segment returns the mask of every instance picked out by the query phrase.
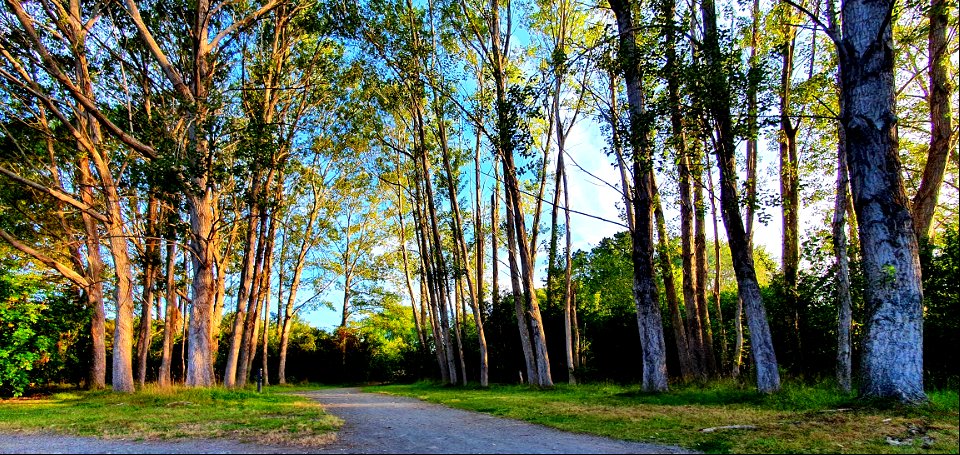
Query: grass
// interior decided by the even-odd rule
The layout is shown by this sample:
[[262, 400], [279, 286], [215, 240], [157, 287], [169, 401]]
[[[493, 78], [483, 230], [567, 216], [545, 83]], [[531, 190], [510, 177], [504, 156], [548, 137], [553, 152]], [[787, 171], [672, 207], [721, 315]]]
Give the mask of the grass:
[[17, 399], [0, 400], [0, 431], [47, 432], [116, 439], [229, 438], [260, 443], [316, 446], [330, 441], [341, 422], [338, 418], [325, 414], [321, 406], [313, 400], [286, 392], [316, 390], [316, 386], [269, 386], [260, 395], [254, 389], [230, 390], [220, 388], [190, 389], [181, 387], [165, 389], [149, 386], [135, 393], [123, 394], [106, 391], [64, 391], [48, 395]]
[[[564, 430], [638, 441], [676, 445], [711, 453], [958, 453], [958, 391], [931, 392], [929, 404], [913, 408], [896, 405], [866, 404], [858, 402], [853, 395], [843, 394], [829, 387], [786, 384], [780, 393], [764, 396], [731, 381], [704, 385], [674, 386], [668, 394], [650, 394], [639, 392], [638, 387], [601, 384], [572, 386], [560, 385], [552, 389], [539, 390], [524, 386], [493, 386], [487, 389], [450, 387], [429, 383], [367, 387], [367, 391], [409, 396], [454, 407], [523, 420]], [[720, 430], [704, 433], [702, 429], [730, 425], [754, 425], [755, 430]]]

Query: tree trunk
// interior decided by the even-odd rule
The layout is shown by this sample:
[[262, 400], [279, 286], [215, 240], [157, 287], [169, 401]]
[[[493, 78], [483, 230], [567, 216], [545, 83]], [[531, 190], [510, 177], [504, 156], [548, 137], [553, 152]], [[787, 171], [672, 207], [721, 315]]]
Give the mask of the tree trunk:
[[263, 307], [263, 325], [261, 357], [261, 366], [263, 377], [263, 385], [269, 385], [268, 354], [269, 332], [270, 334], [269, 325], [269, 311], [270, 305], [269, 303], [271, 294], [268, 287], [265, 293], [265, 301]]
[[[235, 313], [223, 380], [226, 387], [234, 387], [237, 383], [237, 372], [250, 292], [252, 288], [255, 271], [255, 244], [258, 232], [257, 228], [259, 216], [259, 208], [255, 201], [258, 197], [253, 197], [248, 205], [249, 213], [247, 223], [247, 236], [244, 244], [243, 261], [240, 273], [240, 286], [236, 297], [237, 309]], [[259, 190], [259, 174], [253, 177], [253, 194], [257, 194]], [[244, 377], [242, 383], [247, 382]]]
[[415, 190], [414, 194], [415, 200], [413, 206], [415, 218], [415, 233], [419, 244], [421, 268], [423, 272], [421, 276], [421, 292], [422, 300], [426, 302], [429, 310], [431, 329], [434, 341], [435, 352], [443, 383], [449, 383], [449, 372], [446, 360], [446, 348], [439, 323], [439, 301], [434, 283], [435, 276], [431, 259], [433, 254], [430, 248], [430, 243], [426, 233], [427, 229], [424, 211], [422, 208], [425, 203], [420, 185], [421, 178], [419, 168], [415, 166], [415, 175], [413, 181]]
[[[838, 344], [837, 355], [836, 374], [838, 385], [842, 391], [849, 393], [852, 389], [852, 301], [850, 291], [849, 260], [847, 251], [846, 216], [848, 211], [849, 185], [845, 131], [841, 124], [837, 126], [837, 174], [834, 212], [832, 222], [833, 247], [837, 264], [836, 291], [837, 295], [838, 319], [837, 340]], [[828, 0], [828, 20], [830, 31], [836, 36], [840, 36], [840, 28], [835, 0]], [[838, 72], [836, 79], [839, 93], [843, 93], [841, 76]]]
[[[243, 388], [249, 380], [252, 349], [249, 347], [256, 341], [254, 332], [258, 315], [259, 294], [262, 282], [262, 274], [264, 267], [265, 246], [267, 242], [268, 218], [265, 207], [259, 205], [257, 218], [259, 225], [254, 259], [250, 273], [250, 290], [245, 303], [246, 309], [243, 321], [243, 328], [240, 334], [240, 343], [238, 347], [237, 370], [235, 386]], [[272, 172], [267, 181], [271, 180]]]
[[707, 63], [707, 89], [711, 96], [704, 101], [717, 127], [717, 145], [718, 167], [720, 171], [721, 206], [739, 291], [746, 307], [752, 347], [757, 371], [757, 386], [760, 393], [776, 392], [780, 386], [779, 373], [768, 324], [756, 276], [752, 251], [748, 249], [746, 234], [740, 212], [736, 178], [735, 153], [729, 84], [724, 70], [719, 41], [714, 0], [705, 0], [700, 4], [704, 27], [704, 47]]
[[622, 63], [627, 90], [628, 106], [630, 114], [630, 135], [629, 140], [634, 152], [632, 165], [634, 189], [631, 208], [633, 212], [635, 229], [632, 233], [633, 291], [637, 312], [637, 317], [641, 341], [643, 364], [643, 391], [656, 392], [667, 390], [666, 356], [658, 296], [654, 277], [653, 256], [653, 208], [652, 159], [648, 136], [650, 127], [646, 120], [641, 70], [630, 3], [622, 0], [614, 0], [609, 3], [616, 17], [619, 34], [619, 59]]
[[[745, 190], [746, 210], [746, 231], [748, 247], [753, 250], [754, 223], [756, 204], [758, 140], [759, 129], [758, 124], [758, 102], [757, 98], [761, 79], [759, 72], [761, 70], [757, 50], [759, 43], [759, 23], [761, 19], [760, 15], [759, 0], [754, 0], [751, 12], [751, 36], [748, 83], [747, 88], [748, 110], [748, 135], [746, 152], [747, 170]], [[734, 321], [735, 335], [735, 346], [731, 361], [731, 373], [734, 378], [739, 377], [742, 362], [743, 344], [742, 317], [743, 301], [738, 295]]]
[[671, 318], [679, 360], [681, 377], [685, 380], [689, 379], [693, 371], [692, 361], [689, 352], [683, 318], [680, 313], [679, 303], [675, 283], [671, 256], [669, 250], [669, 240], [665, 224], [665, 218], [662, 208], [654, 174], [651, 172], [651, 179], [654, 196], [654, 209], [658, 239], [658, 246], [657, 250], [661, 272], [663, 279], [667, 302]]
[[[536, 382], [530, 381], [541, 386], [553, 386], [537, 296], [535, 292], [533, 252], [529, 250], [531, 243], [527, 234], [522, 208], [517, 171], [514, 162], [513, 136], [516, 131], [516, 127], [511, 120], [509, 110], [511, 102], [507, 98], [507, 79], [503, 56], [509, 52], [501, 48], [501, 35], [499, 9], [499, 0], [491, 0], [490, 30], [492, 58], [492, 70], [495, 88], [497, 123], [497, 149], [502, 160], [503, 178], [505, 184], [507, 209], [507, 221], [512, 224], [513, 239], [509, 241], [514, 258], [513, 263], [519, 258], [519, 267], [510, 266], [512, 274], [518, 273], [522, 288], [514, 287], [515, 297], [524, 299], [520, 304], [529, 308], [529, 312], [518, 309], [518, 325], [528, 313], [536, 320], [535, 333], [524, 342], [525, 355], [527, 347], [526, 343], [531, 343], [531, 349], [544, 354], [538, 357], [534, 351], [530, 354], [536, 368]], [[521, 336], [526, 330], [526, 322], [521, 329]]]
[[721, 365], [725, 364], [727, 359], [727, 347], [725, 327], [724, 328], [720, 298], [721, 257], [720, 252], [719, 233], [717, 212], [714, 194], [712, 175], [708, 174], [709, 191], [711, 196], [711, 216], [713, 227], [714, 241], [714, 259], [716, 266], [714, 269], [714, 275], [713, 298], [716, 308], [717, 324], [720, 329], [720, 342]]
[[[491, 287], [491, 304], [494, 308], [498, 305], [500, 300], [499, 277], [499, 221], [498, 217], [499, 213], [499, 204], [500, 190], [499, 179], [495, 184], [495, 190], [491, 196], [491, 252], [492, 256], [491, 265], [491, 272], [492, 276]], [[494, 173], [496, 173], [496, 163], [494, 163]]]
[[842, 39], [840, 43], [840, 68], [843, 89], [841, 99], [851, 186], [859, 229], [865, 285], [866, 316], [861, 363], [862, 376], [861, 395], [868, 397], [893, 398], [906, 402], [919, 402], [925, 400], [923, 384], [922, 290], [916, 235], [901, 177], [895, 103], [893, 44], [891, 27], [893, 6], [892, 0], [867, 1], [845, 0], [842, 6]]
[[[442, 159], [447, 178], [447, 189], [450, 196], [450, 203], [453, 214], [453, 233], [455, 244], [454, 260], [465, 273], [469, 293], [469, 297], [477, 332], [480, 355], [480, 379], [481, 387], [488, 387], [488, 354], [480, 307], [478, 285], [475, 285], [470, 269], [468, 249], [466, 243], [455, 178], [451, 164], [449, 151], [447, 144], [446, 130], [442, 119], [437, 123], [440, 134]], [[465, 386], [467, 380], [465, 376], [461, 379]], [[438, 117], [443, 113], [437, 111]], [[462, 357], [462, 346], [460, 350]]]
[[[688, 339], [692, 349], [697, 374], [700, 379], [705, 379], [709, 370], [707, 357], [713, 352], [706, 349], [704, 337], [704, 323], [701, 319], [701, 308], [707, 305], [706, 293], [708, 289], [706, 251], [706, 204], [704, 198], [704, 181], [702, 159], [705, 155], [700, 149], [700, 143], [694, 142], [688, 152], [687, 168], [691, 173], [693, 184], [693, 233], [691, 283], [695, 285], [694, 290], [694, 298], [689, 305], [685, 300]], [[691, 158], [695, 158], [698, 163], [693, 164]]]
[[929, 101], [931, 130], [930, 145], [920, 186], [912, 202], [912, 214], [917, 239], [924, 242], [928, 235], [944, 177], [953, 131], [950, 100], [953, 89], [948, 76], [947, 41], [948, 13], [948, 3], [943, 0], [930, 0], [928, 41], [929, 61], [928, 71], [930, 83]]
[[[699, 326], [699, 318], [696, 312], [698, 285], [696, 278], [694, 255], [693, 202], [691, 198], [690, 177], [690, 164], [683, 125], [683, 108], [680, 97], [680, 75], [677, 66], [676, 46], [677, 42], [675, 25], [676, 0], [663, 1], [663, 20], [669, 25], [664, 28], [666, 51], [664, 71], [667, 81], [671, 128], [671, 143], [674, 149], [677, 162], [680, 195], [682, 275], [682, 289], [684, 304], [687, 311], [687, 319], [691, 326]], [[685, 380], [694, 375], [702, 378], [704, 374], [694, 353], [699, 353], [702, 349], [702, 337], [698, 330], [696, 334], [688, 332], [675, 304], [671, 304], [670, 308], [680, 363], [681, 375]], [[662, 215], [658, 198], [657, 202], [658, 230], [661, 231]]]
[[173, 239], [166, 239], [166, 269], [165, 294], [166, 308], [164, 312], [163, 346], [161, 356], [161, 365], [158, 377], [158, 383], [161, 388], [171, 386], [172, 351], [177, 328], [178, 310], [175, 278], [176, 244]]
[[784, 283], [785, 305], [791, 317], [792, 332], [789, 337], [796, 357], [802, 366], [803, 354], [799, 330], [799, 304], [797, 287], [799, 260], [799, 194], [797, 148], [797, 135], [798, 131], [791, 118], [792, 73], [794, 66], [795, 29], [791, 23], [793, 18], [792, 9], [787, 9], [784, 41], [780, 46], [782, 61], [780, 94], [780, 121], [779, 144], [780, 172], [780, 191], [782, 207], [782, 266]]
[[147, 363], [152, 335], [152, 311], [155, 294], [155, 287], [156, 267], [159, 262], [159, 245], [156, 239], [157, 209], [158, 202], [154, 194], [150, 194], [148, 200], [146, 238], [144, 242], [143, 289], [143, 301], [141, 307], [141, 316], [137, 349], [137, 384], [142, 387], [146, 381]]
[[836, 290], [838, 298], [838, 334], [837, 377], [840, 388], [846, 392], [850, 392], [852, 388], [852, 304], [850, 290], [849, 263], [847, 252], [847, 244], [845, 226], [845, 219], [848, 187], [849, 183], [848, 179], [846, 158], [845, 141], [842, 127], [839, 131], [838, 148], [838, 169], [837, 173], [835, 207], [832, 225], [834, 252], [837, 262], [837, 273]]
[[[517, 262], [515, 226], [513, 220], [514, 216], [509, 200], [506, 207], [506, 225], [508, 245], [508, 255], [512, 288], [512, 299], [514, 304], [522, 350], [524, 355], [526, 370], [526, 379], [528, 384], [539, 384], [538, 373], [533, 345], [523, 298], [523, 291], [521, 287]], [[511, 196], [507, 194], [507, 200]]]
[[454, 292], [455, 298], [453, 308], [454, 323], [453, 325], [455, 332], [460, 371], [460, 384], [466, 387], [467, 383], [466, 369], [464, 356], [463, 343], [462, 339], [465, 328], [462, 322], [465, 315], [460, 311], [463, 294], [462, 283], [460, 279], [454, 279]]
[[577, 383], [575, 372], [577, 366], [575, 348], [575, 341], [574, 332], [576, 328], [575, 317], [573, 313], [572, 259], [572, 240], [570, 216], [570, 205], [567, 176], [562, 152], [558, 159], [558, 170], [562, 175], [563, 192], [564, 196], [565, 230], [565, 239], [566, 243], [565, 254], [564, 289], [564, 315], [565, 345], [568, 375], [568, 381], [572, 386]]
[[214, 279], [214, 252], [217, 247], [212, 240], [214, 228], [213, 207], [216, 202], [213, 189], [206, 184], [203, 178], [201, 194], [188, 194], [190, 214], [194, 272], [189, 330], [189, 345], [185, 385], [196, 387], [208, 387], [216, 384], [212, 374], [211, 329], [215, 296]]
[[213, 80], [213, 73], [208, 36], [208, 19], [211, 7], [207, 0], [199, 0], [197, 7], [196, 21], [193, 28], [193, 80], [192, 87], [194, 104], [189, 107], [188, 149], [188, 160], [198, 171], [196, 176], [192, 178], [192, 189], [188, 193], [187, 199], [191, 225], [191, 245], [193, 249], [193, 271], [191, 313], [190, 318], [188, 364], [185, 382], [186, 386], [207, 387], [214, 385], [211, 331], [215, 304], [215, 255], [219, 248], [215, 231], [215, 217], [219, 203], [214, 181], [210, 181], [212, 151], [204, 128], [210, 114], [207, 99], [209, 87]]
[[620, 126], [619, 126], [617, 102], [617, 84], [615, 73], [610, 69], [609, 74], [610, 86], [609, 84], [610, 107], [609, 119], [611, 130], [612, 144], [617, 160], [617, 166], [619, 171], [621, 183], [621, 195], [625, 209], [625, 216], [629, 232], [634, 232], [635, 228], [633, 211], [630, 209], [633, 205], [631, 195], [633, 190], [629, 180], [629, 172], [621, 145], [621, 139], [619, 133]]
[[[753, 0], [751, 15], [751, 31], [749, 65], [749, 71], [747, 83], [747, 112], [748, 132], [746, 154], [747, 167], [745, 187], [746, 214], [745, 218], [747, 239], [752, 250], [754, 229], [753, 229], [756, 207], [757, 185], [757, 177], [756, 170], [757, 166], [759, 129], [758, 122], [758, 99], [759, 86], [762, 81], [759, 73], [761, 69], [757, 51], [759, 44], [759, 23], [761, 19], [760, 14], [759, 0]], [[737, 369], [739, 365], [735, 364], [733, 368]], [[739, 358], [739, 352], [734, 356]]]
[[[88, 304], [91, 308], [93, 313], [91, 321], [91, 333], [93, 349], [92, 353], [90, 379], [90, 389], [105, 389], [106, 383], [105, 313], [103, 289], [103, 276], [104, 266], [100, 246], [100, 233], [95, 220], [89, 214], [81, 213], [86, 235], [87, 274], [92, 284], [85, 289]], [[90, 171], [89, 159], [83, 155], [79, 160], [77, 173], [80, 186], [79, 191], [82, 202], [92, 207], [94, 201], [92, 188], [94, 184]]]

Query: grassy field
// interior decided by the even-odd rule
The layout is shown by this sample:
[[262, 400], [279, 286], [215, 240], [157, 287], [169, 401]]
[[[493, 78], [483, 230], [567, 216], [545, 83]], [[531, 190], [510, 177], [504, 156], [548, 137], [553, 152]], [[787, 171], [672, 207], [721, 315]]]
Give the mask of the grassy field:
[[[518, 419], [570, 431], [594, 434], [629, 440], [669, 444], [714, 453], [958, 453], [958, 391], [930, 392], [930, 404], [915, 408], [860, 403], [851, 395], [844, 395], [828, 387], [786, 385], [780, 393], [763, 397], [748, 388], [731, 383], [718, 383], [705, 386], [676, 386], [667, 394], [647, 394], [639, 392], [637, 386], [600, 385], [560, 386], [547, 390], [537, 390], [522, 386], [493, 386], [488, 389], [448, 387], [427, 383], [393, 385], [364, 388], [368, 391], [409, 396], [454, 407]], [[731, 425], [750, 425], [756, 429], [733, 429], [701, 430]]]
[[286, 393], [304, 390], [316, 390], [318, 386], [267, 387], [261, 395], [250, 389], [243, 390], [174, 388], [165, 390], [149, 386], [133, 394], [119, 394], [108, 391], [68, 391], [27, 398], [0, 400], [0, 431], [52, 432], [106, 438], [145, 439], [192, 438], [210, 438], [223, 437], [268, 444], [317, 445], [329, 441], [341, 423], [339, 419], [325, 413], [319, 404], [307, 398]]

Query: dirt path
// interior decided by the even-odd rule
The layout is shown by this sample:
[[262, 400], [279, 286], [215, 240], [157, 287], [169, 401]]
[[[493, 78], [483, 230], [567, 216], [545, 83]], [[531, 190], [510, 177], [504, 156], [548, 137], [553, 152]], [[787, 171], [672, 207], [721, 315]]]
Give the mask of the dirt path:
[[643, 443], [636, 443], [560, 431], [533, 424], [477, 413], [454, 409], [409, 398], [361, 392], [357, 389], [331, 389], [301, 393], [320, 402], [328, 412], [341, 418], [345, 421], [334, 442], [325, 446], [312, 448], [264, 445], [227, 440], [130, 441], [44, 434], [12, 433], [0, 434], [0, 453], [213, 453], [525, 453], [690, 453], [681, 448]]
[[47, 434], [9, 433], [0, 435], [0, 453], [25, 454], [41, 453], [48, 454], [127, 454], [224, 454], [245, 453], [268, 454], [297, 453], [312, 453], [304, 448], [260, 445], [244, 443], [232, 440], [184, 440], [156, 441], [108, 440], [95, 438]]
[[329, 389], [304, 394], [320, 401], [328, 412], [346, 421], [337, 436], [337, 441], [323, 449], [324, 453], [594, 453], [690, 453], [681, 448], [641, 443], [636, 443], [564, 432], [533, 424], [472, 412], [454, 409], [409, 398], [360, 392], [356, 389]]

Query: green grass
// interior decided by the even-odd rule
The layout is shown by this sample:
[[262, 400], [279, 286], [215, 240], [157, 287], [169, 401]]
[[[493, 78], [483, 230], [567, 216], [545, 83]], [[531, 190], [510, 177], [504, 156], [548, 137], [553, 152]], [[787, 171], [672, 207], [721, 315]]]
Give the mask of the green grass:
[[270, 386], [260, 395], [254, 389], [230, 390], [219, 388], [194, 389], [178, 388], [162, 389], [149, 386], [135, 393], [124, 394], [107, 391], [65, 391], [49, 395], [18, 399], [0, 400], [0, 431], [50, 432], [106, 438], [142, 439], [197, 438], [216, 438], [223, 437], [269, 444], [290, 444], [316, 446], [329, 441], [341, 423], [338, 418], [325, 414], [321, 406], [311, 399], [285, 392], [315, 390], [317, 386]]
[[[488, 389], [449, 387], [428, 383], [366, 387], [367, 391], [404, 395], [454, 407], [523, 420], [564, 430], [638, 441], [677, 445], [691, 449], [715, 453], [958, 453], [958, 391], [930, 392], [930, 403], [916, 408], [859, 403], [853, 395], [843, 394], [827, 386], [806, 386], [786, 384], [781, 392], [770, 396], [761, 395], [749, 388], [732, 382], [716, 382], [706, 385], [674, 386], [668, 394], [651, 394], [640, 392], [638, 387], [602, 384], [572, 386], [560, 385], [552, 389], [539, 390], [523, 386], [493, 386]], [[720, 430], [706, 434], [701, 429], [729, 425], [754, 425], [756, 430]], [[912, 440], [907, 445], [895, 446], [887, 443], [887, 436], [899, 441]]]

